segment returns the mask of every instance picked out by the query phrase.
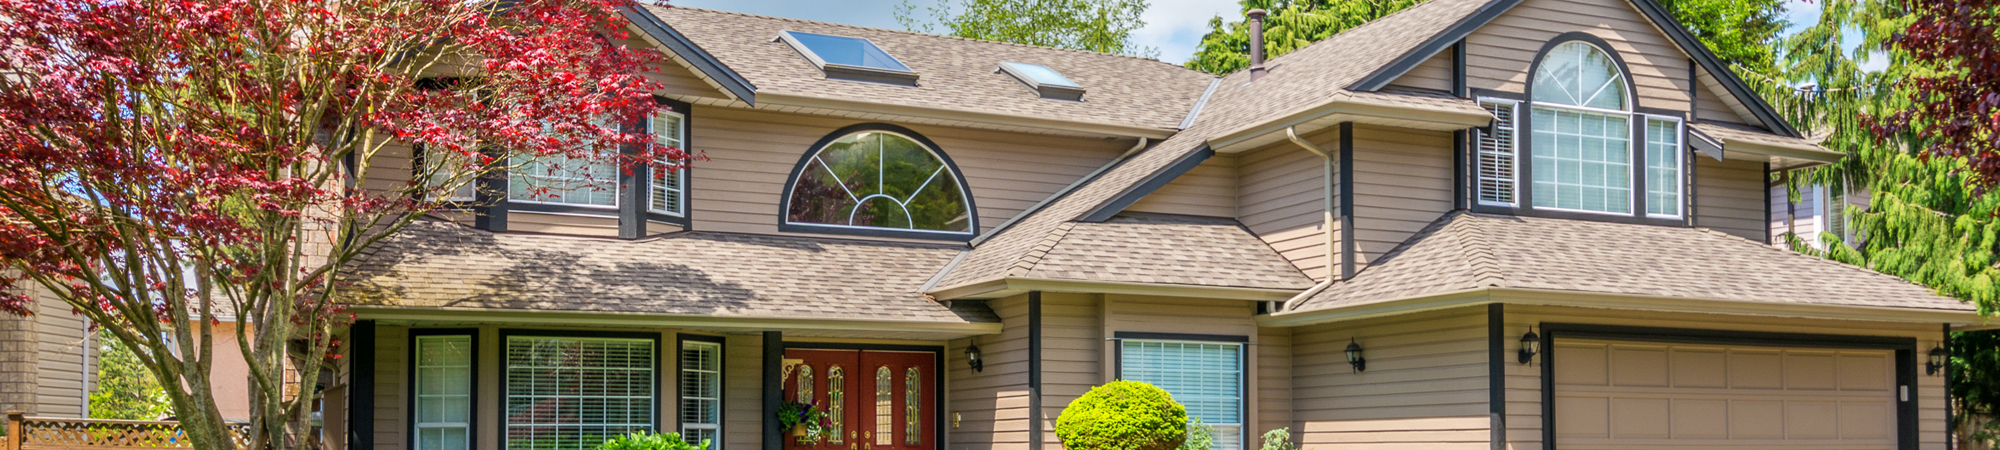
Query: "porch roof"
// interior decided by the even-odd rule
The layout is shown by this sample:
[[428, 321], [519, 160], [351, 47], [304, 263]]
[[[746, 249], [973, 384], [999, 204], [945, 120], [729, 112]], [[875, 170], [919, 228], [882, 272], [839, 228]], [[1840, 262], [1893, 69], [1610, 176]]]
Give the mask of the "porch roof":
[[1053, 234], [1048, 249], [1040, 255], [1026, 278], [1172, 284], [1204, 286], [1304, 290], [1315, 283], [1280, 254], [1233, 219], [1161, 214], [1124, 213], [1104, 222], [1066, 222]]
[[377, 245], [343, 271], [342, 280], [351, 284], [342, 303], [363, 307], [450, 308], [561, 312], [586, 312], [871, 321], [937, 324], [993, 323], [999, 320], [988, 308], [950, 307], [916, 291], [937, 268], [949, 262], [964, 246], [708, 232], [681, 232], [635, 241], [490, 232], [427, 218]]
[[1286, 314], [1353, 307], [1402, 299], [1483, 289], [1510, 289], [1775, 304], [1919, 309], [1947, 312], [1972, 312], [1975, 307], [1896, 277], [1850, 265], [1808, 256], [1707, 229], [1467, 213], [1460, 211], [1442, 217], [1370, 265], [1350, 280], [1336, 283], [1293, 306]]

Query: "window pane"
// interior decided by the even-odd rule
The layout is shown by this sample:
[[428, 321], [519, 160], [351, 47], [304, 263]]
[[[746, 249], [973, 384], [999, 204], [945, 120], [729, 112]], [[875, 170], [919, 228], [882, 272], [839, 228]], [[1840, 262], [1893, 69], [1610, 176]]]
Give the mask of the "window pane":
[[905, 445], [921, 445], [921, 424], [920, 407], [921, 403], [920, 384], [921, 376], [918, 368], [913, 367], [906, 369], [905, 378], [905, 410], [904, 419]]
[[[1630, 212], [1629, 125], [1625, 116], [1538, 106], [1534, 108], [1534, 146], [1532, 153], [1534, 176], [1534, 202], [1535, 207], [1625, 214]], [[1543, 121], [1552, 122], [1547, 126], [1541, 125]]]
[[797, 41], [826, 63], [908, 72], [909, 68], [866, 39], [789, 31], [784, 31], [789, 37]]
[[1491, 125], [1481, 130], [1478, 145], [1478, 167], [1477, 180], [1479, 200], [1486, 204], [1513, 206], [1515, 201], [1517, 147], [1514, 116], [1516, 109], [1516, 104], [1500, 102], [1483, 102], [1482, 106], [1497, 117]]
[[875, 445], [893, 445], [894, 420], [893, 401], [894, 391], [892, 381], [893, 373], [887, 366], [880, 366], [876, 373], [875, 426]]
[[829, 443], [833, 445], [845, 445], [845, 406], [846, 402], [845, 393], [845, 371], [843, 367], [835, 365], [829, 369], [828, 382], [828, 416], [830, 424], [829, 429]]
[[421, 156], [425, 171], [428, 175], [429, 187], [452, 187], [451, 191], [442, 194], [438, 200], [457, 202], [471, 202], [476, 200], [477, 181], [472, 174], [476, 169], [471, 167], [472, 159], [470, 155], [443, 148], [425, 148]]
[[1125, 340], [1121, 346], [1121, 373], [1123, 379], [1150, 383], [1168, 392], [1178, 402], [1185, 406], [1190, 419], [1199, 418], [1206, 424], [1217, 427], [1214, 450], [1238, 450], [1241, 446], [1243, 371], [1241, 344]]
[[469, 430], [471, 419], [471, 381], [472, 337], [468, 335], [428, 335], [415, 337], [416, 353], [414, 414], [417, 450], [465, 450], [470, 439]]
[[687, 442], [699, 444], [705, 439], [710, 441], [710, 450], [719, 449], [721, 445], [718, 438], [721, 420], [722, 371], [721, 344], [697, 341], [682, 341], [680, 380], [680, 409], [683, 437]]
[[1614, 110], [1629, 110], [1624, 75], [1607, 53], [1593, 45], [1579, 41], [1571, 41], [1560, 45], [1550, 51], [1537, 66], [1533, 89], [1533, 101], [1538, 103], [1577, 106]]
[[652, 340], [634, 339], [511, 336], [506, 344], [506, 448], [593, 449], [607, 438], [632, 432], [653, 430], [655, 352]]
[[1681, 205], [1680, 191], [1682, 187], [1681, 168], [1681, 142], [1679, 122], [1669, 120], [1649, 119], [1647, 123], [1647, 136], [1646, 157], [1647, 161], [1646, 184], [1647, 196], [1646, 207], [1648, 215], [1669, 216], [1679, 216]]
[[793, 187], [787, 215], [787, 222], [899, 229], [963, 232], [971, 233], [970, 212], [963, 189], [949, 167], [930, 149], [912, 139], [892, 133], [870, 131], [848, 135], [827, 145], [806, 161]]
[[563, 155], [551, 155], [537, 158], [518, 156], [513, 159], [509, 183], [509, 199], [519, 201], [596, 206], [616, 206], [617, 164], [607, 155], [590, 158], [573, 158]]
[[[660, 170], [656, 168], [652, 173], [648, 209], [653, 212], [674, 215], [682, 215], [685, 189], [684, 170]], [[659, 112], [649, 122], [650, 130], [659, 144], [663, 146], [682, 149], [685, 133], [683, 116], [677, 113], [667, 112]], [[665, 165], [676, 163], [665, 159], [657, 159], [658, 164]]]

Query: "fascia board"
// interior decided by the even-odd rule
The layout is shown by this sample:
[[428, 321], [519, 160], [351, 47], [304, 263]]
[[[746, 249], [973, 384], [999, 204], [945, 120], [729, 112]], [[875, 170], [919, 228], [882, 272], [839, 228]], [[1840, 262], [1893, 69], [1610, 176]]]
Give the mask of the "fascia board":
[[698, 327], [712, 329], [768, 330], [773, 329], [800, 330], [877, 331], [885, 330], [934, 333], [960, 333], [968, 335], [994, 334], [1000, 332], [1002, 325], [998, 323], [961, 323], [882, 320], [807, 319], [769, 316], [728, 316], [609, 312], [544, 311], [536, 310], [501, 310], [478, 308], [430, 308], [353, 306], [348, 309], [359, 319], [447, 322], [478, 322], [545, 325], [623, 327]]

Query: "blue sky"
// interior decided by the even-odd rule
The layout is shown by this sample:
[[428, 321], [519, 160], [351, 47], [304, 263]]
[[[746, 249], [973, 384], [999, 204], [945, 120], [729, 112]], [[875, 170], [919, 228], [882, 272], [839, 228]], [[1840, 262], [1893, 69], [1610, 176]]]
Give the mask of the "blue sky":
[[[1158, 48], [1162, 60], [1178, 64], [1190, 57], [1203, 34], [1207, 32], [1209, 19], [1221, 15], [1227, 20], [1242, 20], [1239, 4], [1234, 0], [1149, 0], [1149, 7], [1141, 18], [1148, 24], [1134, 34], [1138, 44]], [[894, 10], [903, 0], [668, 0], [671, 5], [704, 8], [893, 29], [902, 29], [894, 18]], [[1787, 17], [1794, 24], [1789, 33], [1817, 20], [1820, 8], [1819, 3], [1802, 0], [1787, 0]], [[937, 4], [941, 0], [911, 0], [921, 14], [928, 14], [923, 9]], [[1887, 61], [1878, 58], [1867, 66], [1885, 66]]]

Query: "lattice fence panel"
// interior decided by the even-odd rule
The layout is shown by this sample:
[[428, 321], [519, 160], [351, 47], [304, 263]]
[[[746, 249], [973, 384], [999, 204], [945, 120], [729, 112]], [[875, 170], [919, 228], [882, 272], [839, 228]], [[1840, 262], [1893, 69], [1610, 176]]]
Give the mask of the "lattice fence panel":
[[[192, 448], [192, 444], [181, 430], [178, 422], [31, 418], [26, 418], [17, 423], [21, 431], [17, 445], [20, 450], [138, 449], [169, 449]], [[243, 424], [230, 424], [232, 442], [236, 448], [248, 447], [248, 426]]]

